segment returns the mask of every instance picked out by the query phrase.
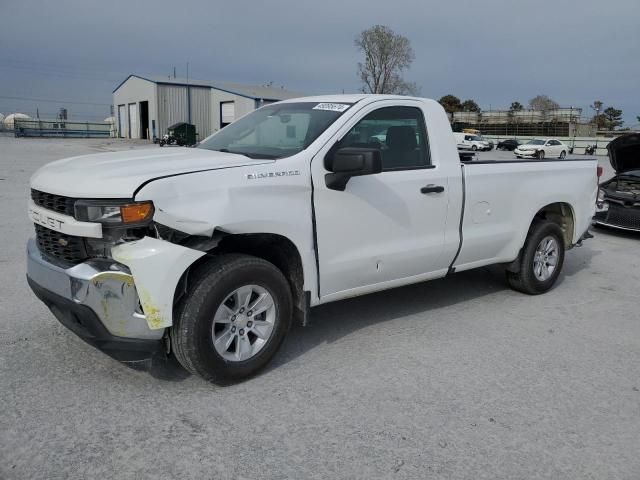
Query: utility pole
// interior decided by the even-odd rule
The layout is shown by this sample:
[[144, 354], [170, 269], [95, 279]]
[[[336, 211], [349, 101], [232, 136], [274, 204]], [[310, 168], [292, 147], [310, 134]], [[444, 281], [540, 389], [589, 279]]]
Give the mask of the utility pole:
[[189, 62], [187, 62], [186, 65], [186, 72], [187, 94], [187, 110], [188, 118], [187, 123], [191, 124], [191, 93], [189, 83]]

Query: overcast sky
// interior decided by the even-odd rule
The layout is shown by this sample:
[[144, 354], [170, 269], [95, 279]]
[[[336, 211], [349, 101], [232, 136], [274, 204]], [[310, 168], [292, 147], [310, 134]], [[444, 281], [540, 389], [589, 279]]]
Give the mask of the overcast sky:
[[[633, 126], [640, 111], [640, 0], [483, 0], [431, 1], [427, 0], [385, 1], [359, 0], [182, 1], [0, 0], [0, 113], [18, 110], [33, 114], [38, 106], [42, 118], [56, 113], [60, 106], [66, 106], [74, 119], [101, 119], [109, 114], [112, 90], [129, 74], [169, 75], [176, 66], [178, 76], [184, 76], [188, 60], [191, 78], [259, 84], [273, 81], [275, 85], [311, 94], [353, 92], [360, 88], [355, 66], [360, 57], [353, 44], [357, 33], [373, 24], [384, 24], [410, 39], [417, 58], [405, 77], [421, 86], [422, 96], [437, 98], [449, 92], [463, 99], [474, 98], [483, 109], [506, 107], [516, 99], [525, 105], [535, 94], [547, 94], [563, 106], [587, 108], [595, 98], [624, 111], [625, 126]], [[38, 101], [5, 98], [22, 97]]]

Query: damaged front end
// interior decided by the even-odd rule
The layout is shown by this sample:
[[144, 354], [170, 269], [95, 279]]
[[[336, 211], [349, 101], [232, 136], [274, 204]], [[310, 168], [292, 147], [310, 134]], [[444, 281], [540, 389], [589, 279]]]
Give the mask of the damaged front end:
[[36, 236], [27, 243], [27, 278], [30, 286], [38, 298], [45, 303], [60, 322], [87, 342], [120, 361], [131, 363], [141, 362], [167, 351], [166, 328], [172, 324], [173, 303], [176, 286], [189, 266], [206, 253], [161, 239], [152, 217], [152, 206], [125, 211], [122, 205], [139, 207], [145, 203], [128, 201], [84, 201], [34, 192], [29, 210], [36, 227]]
[[619, 137], [610, 143], [608, 147], [609, 157], [612, 165], [616, 172], [614, 177], [600, 185], [598, 196], [596, 213], [594, 217], [594, 224], [629, 231], [640, 231], [640, 134], [631, 134]]

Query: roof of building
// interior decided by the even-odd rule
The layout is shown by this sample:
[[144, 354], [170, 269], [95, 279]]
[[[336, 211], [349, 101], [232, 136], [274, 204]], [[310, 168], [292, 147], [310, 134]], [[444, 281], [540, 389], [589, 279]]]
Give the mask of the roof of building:
[[143, 76], [135, 74], [131, 74], [113, 90], [114, 94], [130, 77], [135, 77], [158, 84], [166, 84], [173, 85], [207, 87], [248, 98], [259, 100], [281, 100], [303, 96], [303, 94], [271, 86], [262, 86], [248, 85], [226, 82], [221, 82], [193, 79], [167, 77], [159, 76]]

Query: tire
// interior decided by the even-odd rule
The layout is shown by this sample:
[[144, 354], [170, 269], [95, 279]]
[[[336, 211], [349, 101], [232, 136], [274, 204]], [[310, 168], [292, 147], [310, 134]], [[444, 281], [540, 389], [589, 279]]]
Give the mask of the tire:
[[539, 160], [543, 160], [545, 157], [545, 151], [543, 150], [539, 150], [537, 153], [537, 157]]
[[477, 151], [477, 147], [476, 145], [472, 145], [472, 151]]
[[[290, 287], [282, 273], [272, 264], [256, 257], [236, 254], [224, 254], [214, 258], [195, 269], [189, 292], [176, 308], [176, 319], [170, 333], [172, 352], [183, 367], [190, 372], [219, 385], [231, 384], [253, 376], [274, 357], [291, 325], [293, 305]], [[236, 291], [253, 288], [267, 293], [272, 301], [272, 309], [252, 317], [250, 306], [258, 304], [256, 292], [246, 295], [245, 310], [235, 303], [228, 303], [243, 297], [232, 295]], [[258, 322], [264, 327], [268, 322], [267, 314], [271, 316], [271, 327], [268, 335], [259, 345]], [[239, 345], [250, 349], [251, 356], [244, 359], [235, 357], [243, 350]], [[214, 322], [214, 318], [219, 319], [219, 311], [228, 316], [223, 323]], [[233, 336], [229, 346], [222, 345]], [[214, 336], [221, 342], [214, 346]], [[221, 354], [218, 349], [227, 350]], [[233, 316], [226, 312], [236, 312]]]
[[160, 147], [164, 147], [165, 143], [165, 140], [164, 139], [159, 141], [159, 145]]
[[[519, 259], [519, 272], [506, 272], [507, 280], [512, 289], [528, 294], [535, 295], [544, 293], [551, 289], [557, 280], [562, 268], [564, 259], [565, 247], [563, 233], [559, 225], [554, 222], [544, 221], [534, 221], [530, 229]], [[536, 272], [536, 256], [542, 244], [549, 239], [555, 241], [556, 249], [555, 265], [548, 278], [540, 278]]]
[[566, 157], [566, 152], [564, 151], [562, 151], [560, 155], [559, 159], [564, 160]]

